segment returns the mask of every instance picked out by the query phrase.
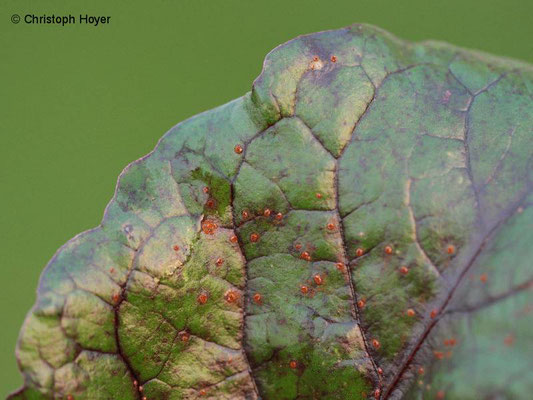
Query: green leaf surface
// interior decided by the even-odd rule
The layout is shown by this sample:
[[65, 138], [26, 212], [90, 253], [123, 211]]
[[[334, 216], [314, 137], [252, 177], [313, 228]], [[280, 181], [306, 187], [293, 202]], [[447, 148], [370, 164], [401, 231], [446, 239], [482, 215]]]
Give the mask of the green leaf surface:
[[25, 385], [10, 399], [400, 399], [528, 399], [533, 391], [532, 196], [533, 68], [529, 65], [435, 42], [410, 44], [372, 26], [357, 25], [344, 29], [302, 36], [271, 51], [249, 94], [176, 125], [162, 138], [153, 152], [124, 169], [100, 226], [75, 237], [57, 252], [41, 276], [36, 304], [26, 318], [16, 350]]

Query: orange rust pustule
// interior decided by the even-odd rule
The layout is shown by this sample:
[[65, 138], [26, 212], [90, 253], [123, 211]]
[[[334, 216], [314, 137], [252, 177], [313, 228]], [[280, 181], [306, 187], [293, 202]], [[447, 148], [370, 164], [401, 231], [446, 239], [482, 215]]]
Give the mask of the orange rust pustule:
[[215, 262], [216, 266], [219, 267], [223, 265], [224, 263], [224, 259], [222, 258], [217, 258], [217, 260]]
[[328, 223], [326, 227], [328, 230], [333, 231], [335, 228], [335, 224], [331, 223]]
[[236, 235], [232, 235], [229, 240], [230, 240], [231, 243], [237, 243], [238, 241], [238, 239]]
[[238, 296], [239, 297], [237, 292], [233, 290], [228, 290], [225, 294], [225, 300], [229, 303], [234, 303], [238, 300]]
[[206, 304], [208, 300], [208, 295], [205, 293], [201, 293], [197, 298], [197, 302], [202, 305]]
[[434, 310], [431, 310], [430, 314], [430, 318], [435, 319], [438, 314], [438, 310], [436, 309], [432, 309]]
[[275, 218], [277, 221], [281, 221], [283, 218], [283, 214], [281, 213], [277, 213], [275, 217]]
[[452, 347], [456, 345], [457, 344], [457, 340], [455, 338], [451, 338], [449, 339], [445, 339], [443, 343], [444, 343], [445, 346], [450, 346]]
[[322, 285], [323, 283], [323, 279], [321, 275], [319, 274], [315, 274], [313, 277], [313, 281], [318, 285]]
[[190, 336], [189, 332], [185, 331], [182, 331], [178, 333], [179, 339], [183, 342], [188, 342], [190, 338]]
[[452, 255], [455, 254], [456, 251], [455, 246], [451, 245], [448, 245], [446, 250], [448, 254]]
[[415, 316], [415, 312], [414, 310], [410, 308], [410, 309], [407, 310], [406, 313], [408, 317], [413, 317]]
[[243, 152], [243, 147], [239, 144], [237, 144], [234, 148], [234, 152], [237, 154], [242, 154]]
[[364, 249], [361, 248], [357, 248], [355, 253], [357, 257], [361, 257], [364, 253]]
[[320, 193], [316, 193], [316, 195], [315, 195], [317, 199], [321, 199], [322, 198], [322, 194]]
[[254, 232], [250, 236], [250, 241], [254, 243], [258, 242], [260, 238], [259, 234], [258, 234]]
[[248, 217], [250, 216], [248, 211], [247, 210], [243, 210], [241, 213], [242, 218], [246, 220], [246, 219], [250, 218]]
[[301, 293], [303, 294], [307, 294], [309, 290], [308, 286], [304, 285], [303, 284], [300, 288]]
[[264, 216], [266, 217], [270, 217], [271, 213], [271, 210], [267, 208], [266, 208], [263, 213]]
[[304, 260], [309, 261], [311, 260], [311, 258], [310, 254], [306, 251], [305, 251], [300, 254], [300, 258]]
[[399, 272], [403, 275], [407, 275], [409, 271], [409, 270], [406, 266], [402, 266], [401, 268], [400, 266]]
[[291, 360], [289, 363], [289, 367], [292, 369], [296, 369], [298, 366], [298, 362], [295, 360]]
[[337, 57], [334, 55], [333, 54], [330, 58], [331, 62], [336, 63], [337, 61]]
[[393, 253], [393, 249], [392, 246], [388, 245], [389, 246], [386, 246], [384, 250], [386, 254], [390, 255], [391, 254]]
[[372, 339], [372, 345], [375, 349], [379, 349], [381, 345], [379, 341], [376, 339]]
[[203, 233], [209, 235], [213, 235], [216, 231], [218, 227], [218, 225], [214, 222], [211, 220], [205, 220], [201, 223]]
[[364, 299], [360, 299], [357, 303], [359, 309], [363, 309], [366, 305], [366, 300]]
[[174, 251], [179, 251], [179, 249], [180, 249], [178, 245], [174, 245], [173, 248]]
[[259, 305], [262, 304], [262, 295], [259, 293], [255, 293], [253, 297], [253, 301], [257, 304]]
[[202, 188], [204, 194], [205, 192], [206, 194], [209, 193], [209, 187], [206, 186]]
[[216, 203], [214, 199], [210, 198], [211, 199], [208, 199], [206, 203], [206, 207], [210, 209], [214, 209], [216, 205]]
[[336, 262], [336, 267], [339, 271], [343, 272], [345, 270], [345, 266], [344, 263], [340, 262], [338, 262], [337, 264]]
[[120, 301], [121, 297], [119, 293], [115, 293], [112, 295], [112, 299], [114, 303], [118, 303]]

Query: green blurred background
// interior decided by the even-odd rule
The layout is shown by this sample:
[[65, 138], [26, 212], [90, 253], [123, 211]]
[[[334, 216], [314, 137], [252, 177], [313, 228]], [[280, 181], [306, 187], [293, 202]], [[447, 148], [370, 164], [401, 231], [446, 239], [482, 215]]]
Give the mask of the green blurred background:
[[[0, 139], [2, 155], [0, 159], [0, 274], [1, 284], [0, 299], [3, 327], [0, 331], [0, 397], [23, 383], [16, 368], [14, 350], [19, 328], [35, 299], [35, 291], [40, 273], [57, 248], [73, 236], [98, 224], [106, 204], [113, 195], [116, 178], [124, 166], [150, 151], [162, 134], [179, 121], [244, 94], [260, 71], [263, 58], [272, 48], [300, 34], [346, 26], [354, 22], [372, 23], [410, 40], [436, 39], [533, 62], [533, 0], [415, 0], [281, 1], [191, 0], [169, 1], [159, 0], [118, 2], [102, 1], [2, 0], [0, 7]], [[9, 18], [13, 14], [40, 13], [111, 15], [110, 24], [96, 27], [80, 25], [66, 26], [13, 24]]]

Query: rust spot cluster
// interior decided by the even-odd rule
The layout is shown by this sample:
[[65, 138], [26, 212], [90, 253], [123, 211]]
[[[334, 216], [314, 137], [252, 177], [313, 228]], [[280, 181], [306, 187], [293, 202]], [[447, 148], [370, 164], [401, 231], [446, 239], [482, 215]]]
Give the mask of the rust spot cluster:
[[457, 340], [454, 338], [448, 338], [450, 339], [445, 339], [443, 342], [445, 346], [450, 346], [452, 347], [456, 345], [457, 344]]
[[214, 221], [210, 220], [203, 220], [201, 224], [201, 228], [204, 234], [211, 235], [212, 235], [215, 233], [218, 228], [218, 226]]

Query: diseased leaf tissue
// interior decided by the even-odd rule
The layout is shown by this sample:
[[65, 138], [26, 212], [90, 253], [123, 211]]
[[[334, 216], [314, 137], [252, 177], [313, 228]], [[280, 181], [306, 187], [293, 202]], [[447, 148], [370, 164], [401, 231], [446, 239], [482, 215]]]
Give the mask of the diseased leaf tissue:
[[521, 399], [529, 399], [533, 390], [533, 228], [532, 189], [533, 71], [532, 66], [432, 42], [416, 44], [403, 42], [376, 28], [357, 24], [349, 28], [300, 37], [271, 51], [251, 92], [225, 105], [192, 118], [169, 130], [152, 153], [126, 167], [100, 226], [71, 240], [55, 254], [42, 276], [36, 304], [23, 325], [17, 352], [25, 384], [11, 399]]

